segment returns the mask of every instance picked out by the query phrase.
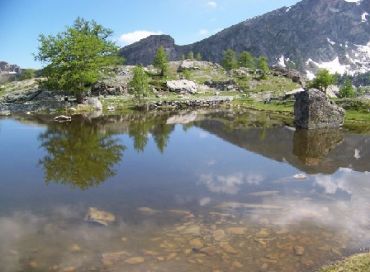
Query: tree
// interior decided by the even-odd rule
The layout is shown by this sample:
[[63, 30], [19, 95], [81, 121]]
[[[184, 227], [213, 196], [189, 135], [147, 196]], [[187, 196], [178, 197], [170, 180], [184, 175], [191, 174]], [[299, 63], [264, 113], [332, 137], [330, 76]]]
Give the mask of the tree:
[[202, 59], [202, 55], [199, 53], [197, 53], [195, 57], [196, 60], [201, 61]]
[[328, 87], [329, 86], [335, 84], [335, 76], [330, 74], [330, 72], [326, 69], [322, 69], [317, 72], [316, 77], [311, 83], [309, 86], [312, 88], [316, 88], [324, 92], [326, 92], [326, 90]]
[[34, 58], [48, 65], [43, 70], [43, 75], [48, 79], [45, 83], [46, 87], [53, 90], [62, 90], [76, 95], [78, 102], [82, 102], [85, 91], [101, 78], [108, 72], [106, 68], [123, 60], [118, 57], [118, 47], [108, 38], [112, 35], [112, 31], [98, 24], [94, 21], [87, 21], [81, 18], [77, 18], [72, 26], [67, 27], [65, 31], [53, 36], [40, 35], [38, 53]]
[[253, 69], [257, 68], [256, 67], [256, 61], [254, 57], [248, 52], [246, 51], [244, 51], [240, 54], [239, 59], [239, 66], [242, 67]]
[[19, 77], [19, 80], [23, 80], [35, 78], [36, 74], [36, 71], [33, 69], [23, 69]]
[[194, 54], [191, 50], [187, 55], [187, 59], [192, 60], [194, 59]]
[[156, 55], [153, 62], [154, 67], [155, 67], [161, 70], [160, 74], [163, 78], [164, 77], [168, 75], [169, 67], [168, 57], [166, 52], [163, 46], [159, 47], [156, 53]]
[[149, 88], [149, 78], [142, 66], [136, 66], [134, 69], [133, 74], [133, 78], [130, 83], [130, 86], [135, 97], [136, 98], [140, 100], [141, 99], [146, 96], [147, 96]]
[[343, 98], [350, 97], [354, 97], [355, 95], [355, 90], [350, 79], [346, 79], [345, 83], [344, 84], [340, 90], [339, 95], [339, 97]]
[[268, 63], [268, 59], [267, 58], [262, 56], [258, 58], [258, 69], [261, 70], [262, 75], [262, 79], [266, 79], [267, 78], [267, 74], [271, 71], [270, 70]]
[[229, 71], [238, 67], [238, 63], [235, 50], [229, 49], [224, 52], [224, 55], [222, 63], [223, 67], [228, 71]]

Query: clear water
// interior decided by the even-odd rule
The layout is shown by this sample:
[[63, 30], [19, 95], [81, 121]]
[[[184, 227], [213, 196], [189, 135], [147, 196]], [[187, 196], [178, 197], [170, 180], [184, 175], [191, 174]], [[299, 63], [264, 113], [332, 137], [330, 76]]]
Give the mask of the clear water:
[[[29, 117], [16, 117], [0, 120], [0, 271], [185, 271], [313, 271], [322, 265], [366, 248], [370, 243], [370, 161], [370, 136], [357, 134], [349, 131], [329, 131], [297, 132], [263, 114], [251, 112], [237, 114], [230, 112], [196, 112], [179, 115], [171, 114], [141, 114], [90, 119], [75, 117], [72, 123], [55, 123], [45, 116]], [[90, 206], [113, 214], [116, 220], [104, 226], [85, 221]]]

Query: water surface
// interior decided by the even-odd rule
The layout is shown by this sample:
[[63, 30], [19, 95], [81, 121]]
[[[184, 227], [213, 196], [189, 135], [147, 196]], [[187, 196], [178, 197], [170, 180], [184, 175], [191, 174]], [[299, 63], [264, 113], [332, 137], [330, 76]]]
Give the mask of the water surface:
[[[0, 120], [0, 255], [1, 271], [283, 271], [313, 271], [322, 265], [368, 247], [370, 243], [370, 174], [370, 136], [343, 130], [295, 131], [265, 114], [250, 112], [236, 114], [232, 112], [197, 112], [184, 113], [138, 114], [93, 118], [75, 117], [71, 123], [54, 123], [46, 116], [16, 117]], [[114, 214], [116, 220], [104, 226], [85, 221], [86, 214], [91, 207]]]

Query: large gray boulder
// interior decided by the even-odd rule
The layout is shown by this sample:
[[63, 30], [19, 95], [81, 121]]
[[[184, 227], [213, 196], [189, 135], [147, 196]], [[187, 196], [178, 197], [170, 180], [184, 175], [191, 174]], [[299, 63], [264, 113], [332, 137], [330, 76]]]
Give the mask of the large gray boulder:
[[173, 92], [182, 93], [188, 93], [193, 94], [197, 92], [197, 85], [195, 82], [188, 80], [173, 80], [171, 81], [167, 81], [167, 83], [166, 84], [168, 89]]
[[345, 113], [344, 109], [338, 106], [327, 98], [326, 94], [316, 89], [311, 89], [306, 91], [298, 93], [295, 96], [296, 100], [294, 108], [295, 118], [295, 124], [297, 128], [308, 129], [337, 128], [339, 128], [343, 125]]

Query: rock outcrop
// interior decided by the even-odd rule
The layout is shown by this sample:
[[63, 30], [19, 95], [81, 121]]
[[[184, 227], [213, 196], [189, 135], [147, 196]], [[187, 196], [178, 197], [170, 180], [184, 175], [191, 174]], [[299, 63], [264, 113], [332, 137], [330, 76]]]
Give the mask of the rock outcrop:
[[312, 129], [335, 128], [339, 128], [343, 125], [345, 112], [344, 109], [338, 106], [327, 98], [326, 94], [316, 89], [310, 89], [304, 92], [300, 92], [295, 95], [296, 101], [294, 106], [295, 122], [296, 127], [302, 129]]
[[196, 93], [198, 88], [196, 83], [192, 81], [183, 79], [184, 80], [176, 80], [168, 81], [167, 80], [166, 85], [169, 91], [180, 93], [185, 93], [194, 94]]

